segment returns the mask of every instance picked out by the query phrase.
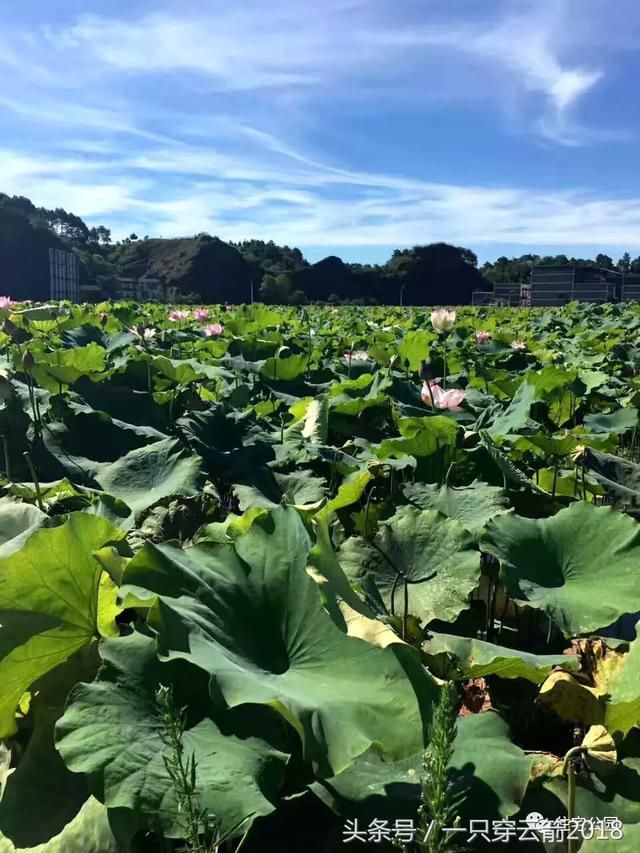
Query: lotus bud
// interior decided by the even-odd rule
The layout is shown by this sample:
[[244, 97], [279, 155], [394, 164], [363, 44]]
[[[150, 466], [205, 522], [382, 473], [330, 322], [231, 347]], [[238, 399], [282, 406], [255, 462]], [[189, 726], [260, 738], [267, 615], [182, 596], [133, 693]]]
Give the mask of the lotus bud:
[[35, 364], [35, 360], [33, 354], [29, 350], [25, 350], [22, 359], [22, 366], [26, 373], [31, 373]]
[[612, 737], [603, 725], [593, 725], [588, 730], [581, 744], [586, 762], [589, 768], [598, 775], [605, 775], [613, 770], [617, 762], [617, 756], [616, 747]]
[[4, 321], [2, 328], [2, 331], [8, 336], [12, 337], [17, 330], [18, 327], [7, 317]]
[[431, 313], [431, 322], [434, 329], [439, 332], [448, 332], [454, 327], [456, 319], [456, 312], [443, 309], [437, 309]]

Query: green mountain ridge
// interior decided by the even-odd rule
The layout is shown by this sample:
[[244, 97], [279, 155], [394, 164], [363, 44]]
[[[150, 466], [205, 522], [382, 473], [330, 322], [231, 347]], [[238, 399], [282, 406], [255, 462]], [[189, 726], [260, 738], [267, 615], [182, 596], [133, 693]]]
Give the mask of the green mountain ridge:
[[470, 303], [473, 290], [491, 290], [493, 282], [526, 282], [533, 264], [541, 262], [588, 264], [633, 273], [640, 272], [640, 258], [633, 260], [627, 252], [615, 265], [610, 257], [600, 254], [593, 260], [570, 258], [565, 255], [542, 257], [532, 254], [510, 259], [502, 257], [479, 268], [476, 255], [469, 249], [440, 242], [396, 250], [384, 265], [345, 263], [340, 257], [330, 256], [310, 265], [299, 249], [259, 240], [230, 243], [204, 233], [185, 238], [139, 238], [136, 234], [114, 243], [106, 226], [90, 227], [79, 217], [60, 208], [53, 210], [35, 206], [29, 199], [0, 193], [0, 279], [3, 292], [15, 299], [49, 299], [49, 247], [75, 251], [81, 263], [81, 283], [100, 285], [105, 295], [116, 297], [119, 279], [151, 278], [177, 290], [178, 298], [192, 298], [205, 303], [248, 302], [253, 298], [269, 303], [280, 304], [314, 301], [422, 305]]

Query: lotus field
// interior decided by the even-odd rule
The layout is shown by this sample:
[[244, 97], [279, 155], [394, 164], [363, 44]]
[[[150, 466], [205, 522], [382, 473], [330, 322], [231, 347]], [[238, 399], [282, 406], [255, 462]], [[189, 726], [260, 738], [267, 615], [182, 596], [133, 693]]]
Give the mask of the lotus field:
[[31, 305], [0, 301], [0, 827], [0, 853], [36, 848], [41, 853], [163, 853], [176, 850], [263, 853], [270, 851], [412, 850], [520, 849], [519, 833], [533, 812], [562, 828], [590, 820], [591, 833], [530, 832], [523, 849], [636, 852], [640, 847], [640, 647], [634, 626], [640, 610], [640, 306], [570, 304], [562, 310], [219, 306], [197, 308], [125, 303]]

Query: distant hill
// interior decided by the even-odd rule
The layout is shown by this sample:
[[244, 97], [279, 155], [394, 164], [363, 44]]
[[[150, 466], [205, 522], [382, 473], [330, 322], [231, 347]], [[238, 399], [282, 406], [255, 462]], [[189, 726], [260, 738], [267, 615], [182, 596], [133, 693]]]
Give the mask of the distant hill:
[[530, 254], [510, 259], [503, 257], [478, 269], [477, 256], [469, 249], [440, 242], [395, 250], [384, 265], [351, 264], [334, 255], [310, 265], [299, 249], [259, 240], [228, 243], [204, 233], [191, 237], [168, 239], [131, 236], [113, 243], [109, 227], [90, 227], [79, 217], [60, 208], [52, 209], [36, 207], [28, 198], [0, 193], [0, 291], [16, 298], [47, 299], [49, 294], [48, 249], [54, 247], [75, 251], [81, 262], [81, 277], [86, 283], [104, 283], [122, 278], [137, 279], [144, 276], [160, 280], [165, 286], [176, 287], [180, 295], [197, 294], [201, 302], [249, 302], [252, 290], [256, 299], [274, 303], [317, 301], [426, 305], [470, 303], [473, 290], [491, 290], [493, 282], [527, 282], [533, 264], [540, 263], [595, 265], [630, 273], [640, 273], [640, 259], [625, 253], [615, 265], [609, 256], [601, 254], [594, 260], [575, 259], [563, 255], [544, 257]]
[[18, 213], [0, 208], [0, 291], [17, 299], [29, 299], [44, 301], [48, 299], [50, 290], [49, 275], [49, 248], [65, 248], [66, 244], [49, 229], [35, 226], [26, 218]]
[[237, 249], [217, 238], [203, 235], [195, 238], [165, 239], [151, 239], [133, 242], [123, 246], [116, 262], [120, 276], [136, 278], [147, 276], [160, 279], [166, 286], [175, 287], [182, 293], [197, 292], [203, 302], [212, 303], [231, 301], [231, 295], [237, 301], [250, 301], [251, 267]]

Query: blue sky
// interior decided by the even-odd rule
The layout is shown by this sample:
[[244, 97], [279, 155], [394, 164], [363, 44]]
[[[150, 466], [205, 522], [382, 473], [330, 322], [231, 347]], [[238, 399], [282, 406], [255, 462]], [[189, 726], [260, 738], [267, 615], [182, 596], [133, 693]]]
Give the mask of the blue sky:
[[473, 248], [482, 260], [529, 251], [591, 255], [599, 251], [640, 255], [639, 113], [636, 108], [640, 61], [640, 4], [632, 0], [168, 0], [24, 0], [4, 8], [0, 42], [0, 191], [28, 196], [37, 204], [71, 210], [92, 223], [110, 225], [115, 235], [183, 236], [205, 231], [232, 240], [256, 237], [299, 246], [312, 261], [333, 252], [348, 260], [383, 262], [393, 248], [442, 240]]

